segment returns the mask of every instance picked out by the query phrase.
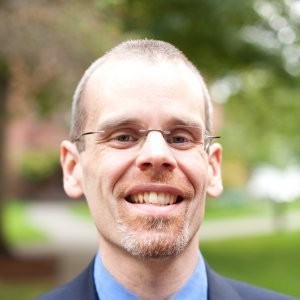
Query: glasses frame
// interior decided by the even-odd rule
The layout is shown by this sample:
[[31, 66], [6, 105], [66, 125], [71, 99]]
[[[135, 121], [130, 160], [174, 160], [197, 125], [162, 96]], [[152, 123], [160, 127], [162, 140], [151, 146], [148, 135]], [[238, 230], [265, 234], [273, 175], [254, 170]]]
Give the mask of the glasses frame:
[[[220, 136], [212, 135], [207, 131], [205, 131], [203, 143], [204, 143], [204, 150], [207, 152], [214, 139], [218, 139], [222, 137]], [[139, 129], [138, 132], [142, 134], [145, 138], [151, 132], [160, 132], [164, 138], [169, 134], [172, 132], [170, 130], [152, 129]], [[88, 135], [96, 134], [101, 133], [105, 133], [105, 130], [99, 130], [97, 131], [91, 131], [85, 132], [79, 135], [77, 138], [73, 139], [72, 143], [79, 142], [82, 137]], [[187, 127], [198, 128], [195, 126], [181, 126], [181, 125], [178, 127]]]

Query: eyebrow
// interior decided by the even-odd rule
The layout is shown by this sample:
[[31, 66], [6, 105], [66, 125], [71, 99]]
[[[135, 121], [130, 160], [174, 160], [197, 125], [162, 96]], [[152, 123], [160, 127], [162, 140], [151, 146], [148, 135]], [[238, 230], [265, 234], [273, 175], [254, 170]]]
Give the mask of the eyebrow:
[[98, 131], [105, 130], [126, 126], [130, 125], [141, 126], [141, 122], [136, 118], [119, 117], [121, 118], [117, 118], [105, 121], [100, 123], [97, 128]]
[[[102, 122], [98, 125], [97, 130], [100, 131], [104, 130], [104, 131], [112, 129], [131, 125], [135, 126], [146, 127], [144, 122], [137, 118], [125, 117], [118, 117]], [[172, 117], [167, 122], [167, 126], [165, 127], [171, 127], [177, 125], [182, 125], [187, 126], [204, 128], [204, 124], [202, 120], [197, 120], [190, 118], [186, 118]]]
[[197, 120], [190, 118], [181, 118], [175, 117], [170, 120], [169, 124], [176, 125], [182, 125], [186, 126], [197, 127], [204, 128], [204, 124], [202, 120]]

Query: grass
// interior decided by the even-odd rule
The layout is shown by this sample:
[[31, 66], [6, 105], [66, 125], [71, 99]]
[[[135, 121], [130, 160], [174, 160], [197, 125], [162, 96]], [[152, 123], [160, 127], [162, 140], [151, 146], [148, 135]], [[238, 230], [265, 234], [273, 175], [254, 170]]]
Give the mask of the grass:
[[20, 201], [12, 200], [7, 203], [4, 209], [4, 233], [6, 238], [9, 245], [14, 246], [25, 243], [33, 243], [37, 242], [46, 241], [47, 237], [44, 233], [37, 229], [34, 225], [30, 223], [30, 221], [26, 215], [26, 211], [27, 205], [25, 201]]
[[290, 203], [289, 202], [289, 206], [288, 204], [290, 210], [299, 211], [300, 211], [300, 199], [297, 199], [297, 200]]
[[38, 296], [42, 295], [45, 291], [50, 289], [53, 288], [53, 285], [49, 283], [44, 281], [40, 282], [1, 282], [0, 280], [0, 299], [7, 300], [30, 300], [34, 299]]
[[210, 265], [221, 274], [240, 280], [264, 287], [294, 296], [300, 297], [299, 281], [300, 275], [300, 232], [292, 232], [288, 233], [276, 234], [273, 235], [231, 239], [219, 241], [207, 241], [202, 243], [201, 247], [203, 254]]
[[88, 206], [85, 200], [81, 200], [77, 202], [73, 202], [71, 206], [70, 204], [70, 209], [74, 216], [76, 217], [88, 219], [91, 219], [91, 217]]
[[[206, 241], [201, 244], [202, 252], [210, 265], [218, 272], [226, 276], [291, 295], [295, 297], [300, 297], [299, 281], [300, 275], [300, 232], [286, 233], [262, 236], [216, 241]], [[25, 283], [18, 282], [10, 283], [0, 282], [0, 299], [19, 300], [21, 296], [23, 300], [30, 300], [52, 287], [53, 283], [41, 282], [27, 282]]]
[[269, 205], [265, 202], [235, 202], [232, 203], [228, 202], [222, 202], [222, 199], [217, 200], [207, 199], [206, 205], [205, 218], [208, 219], [213, 219], [232, 218], [262, 215], [266, 215], [270, 209]]
[[[269, 200], [263, 199], [256, 200], [250, 199], [245, 192], [241, 191], [229, 191], [223, 193], [220, 198], [216, 199], [212, 199], [208, 198], [206, 202], [206, 206], [205, 219], [211, 219], [230, 218], [265, 215], [269, 215], [274, 213], [274, 203]], [[300, 212], [300, 199], [296, 199], [298, 200], [289, 203], [277, 204], [277, 210], [281, 204], [280, 208], [285, 212], [289, 212], [296, 211]]]
[[[275, 235], [239, 238], [217, 241], [206, 241], [201, 244], [201, 248], [204, 255], [208, 262], [215, 270], [224, 275], [295, 296], [300, 297], [299, 281], [300, 275], [300, 232], [290, 232]], [[5, 223], [5, 231], [10, 243], [16, 245], [23, 243], [33, 243], [39, 241], [45, 240], [47, 237], [30, 223], [26, 215], [27, 203], [20, 201], [10, 201], [4, 211]], [[217, 200], [208, 199], [207, 217], [214, 218], [240, 217], [245, 215], [262, 214], [268, 213], [270, 207], [265, 202], [265, 206], [258, 206], [259, 202], [236, 202], [229, 204], [221, 199]], [[0, 299], [20, 300], [30, 300], [52, 287], [53, 283], [43, 281], [29, 282], [16, 282], [8, 283], [0, 280]], [[76, 217], [90, 218], [87, 206], [84, 202], [79, 202], [69, 207]], [[297, 201], [288, 205], [288, 211], [293, 210], [300, 211], [300, 202]]]

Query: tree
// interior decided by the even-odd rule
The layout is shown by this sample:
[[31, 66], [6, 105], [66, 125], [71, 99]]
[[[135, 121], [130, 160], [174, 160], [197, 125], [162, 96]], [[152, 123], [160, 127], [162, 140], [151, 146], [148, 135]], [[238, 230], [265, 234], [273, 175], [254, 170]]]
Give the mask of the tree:
[[[57, 0], [31, 1], [23, 1], [11, 0], [0, 2], [0, 41], [1, 45], [0, 52], [0, 143], [0, 214], [7, 197], [4, 193], [5, 179], [3, 166], [5, 162], [5, 133], [7, 124], [11, 119], [21, 117], [26, 114], [32, 114], [38, 118], [50, 118], [54, 114], [65, 113], [64, 106], [70, 104], [72, 92], [78, 79], [82, 74], [86, 66], [120, 38], [118, 28], [103, 22], [101, 11], [95, 11], [91, 1], [83, 1], [79, 0], [73, 1], [71, 5], [64, 1]], [[7, 246], [1, 230], [0, 235], [0, 256], [6, 253]]]
[[222, 102], [226, 121], [222, 130], [222, 142], [225, 149], [225, 159], [242, 161], [251, 167], [266, 161], [282, 166], [300, 156], [298, 117], [300, 110], [299, 97], [300, 65], [299, 38], [300, 16], [299, 1], [267, 0], [229, 1], [215, 0], [181, 0], [149, 1], [127, 0], [103, 1], [97, 0], [101, 9], [106, 9], [106, 16], [119, 22], [127, 35], [161, 39], [169, 41], [179, 47], [202, 71], [212, 89], [215, 100]]
[[[7, 100], [6, 95], [8, 87], [8, 71], [5, 62], [0, 61], [0, 140], [1, 145], [5, 144], [6, 121], [7, 113]], [[5, 180], [6, 176], [5, 175], [5, 156], [4, 152], [5, 150], [3, 146], [1, 147], [0, 145], [0, 211], [2, 211], [2, 207], [3, 203], [1, 200], [5, 198], [5, 185], [6, 187]], [[0, 252], [7, 256], [8, 252], [8, 248], [5, 242], [3, 231], [3, 222], [2, 215], [0, 212]]]

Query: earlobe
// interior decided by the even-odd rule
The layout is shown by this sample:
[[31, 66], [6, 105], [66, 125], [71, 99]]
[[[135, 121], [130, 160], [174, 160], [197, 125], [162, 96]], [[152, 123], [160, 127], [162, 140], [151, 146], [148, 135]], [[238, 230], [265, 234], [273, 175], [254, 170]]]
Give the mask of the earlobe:
[[216, 143], [215, 143], [210, 146], [209, 157], [209, 166], [208, 175], [207, 192], [208, 196], [212, 198], [216, 198], [217, 197], [222, 193], [223, 189], [221, 173], [222, 152], [222, 148], [220, 144]]
[[77, 148], [75, 144], [66, 140], [61, 143], [60, 156], [60, 160], [63, 172], [63, 183], [64, 189], [67, 195], [72, 198], [78, 198], [83, 195], [82, 182], [82, 173], [81, 166], [79, 160], [79, 154]]

